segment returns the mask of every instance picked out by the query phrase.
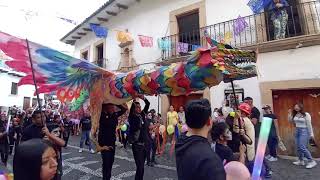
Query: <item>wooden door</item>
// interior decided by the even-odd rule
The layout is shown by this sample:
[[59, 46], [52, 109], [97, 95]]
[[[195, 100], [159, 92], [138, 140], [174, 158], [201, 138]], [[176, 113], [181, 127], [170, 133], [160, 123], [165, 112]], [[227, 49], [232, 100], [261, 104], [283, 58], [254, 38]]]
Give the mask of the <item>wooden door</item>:
[[23, 110], [27, 110], [30, 106], [30, 97], [24, 97], [23, 106]]
[[[320, 89], [307, 89], [303, 90], [285, 90], [273, 91], [273, 100], [274, 110], [279, 120], [280, 134], [287, 148], [287, 152], [282, 153], [286, 155], [291, 155], [296, 156], [296, 148], [294, 134], [294, 125], [288, 122], [288, 110], [293, 108], [295, 104], [300, 102], [304, 104], [305, 111], [310, 113], [312, 117], [312, 123], [316, 141], [316, 143], [320, 145], [320, 130], [319, 132], [320, 124], [320, 114], [319, 116], [320, 108]], [[317, 148], [310, 148], [314, 157], [320, 157], [320, 150]]]
[[170, 105], [173, 105], [174, 108], [178, 113], [180, 106], [185, 106], [189, 100], [201, 99], [203, 96], [203, 94], [191, 94], [187, 96], [171, 96], [169, 97], [170, 101]]

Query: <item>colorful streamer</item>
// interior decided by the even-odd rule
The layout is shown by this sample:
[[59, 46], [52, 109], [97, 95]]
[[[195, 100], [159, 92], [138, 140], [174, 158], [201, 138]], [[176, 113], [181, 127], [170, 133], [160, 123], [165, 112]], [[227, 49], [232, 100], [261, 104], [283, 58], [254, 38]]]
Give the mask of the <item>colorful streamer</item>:
[[264, 117], [262, 123], [260, 131], [259, 140], [257, 148], [257, 150], [254, 165], [252, 176], [252, 180], [260, 180], [260, 176], [262, 168], [266, 148], [269, 135], [272, 122], [272, 119], [267, 117]]

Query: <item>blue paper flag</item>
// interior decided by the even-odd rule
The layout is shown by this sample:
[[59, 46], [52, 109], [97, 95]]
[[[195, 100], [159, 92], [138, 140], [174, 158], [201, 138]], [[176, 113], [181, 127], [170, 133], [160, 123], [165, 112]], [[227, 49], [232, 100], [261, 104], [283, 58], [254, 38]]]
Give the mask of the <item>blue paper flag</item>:
[[200, 45], [192, 45], [192, 51], [194, 51], [201, 47]]
[[168, 39], [158, 39], [158, 45], [161, 50], [168, 51], [171, 49], [171, 41]]
[[273, 0], [250, 0], [247, 5], [249, 6], [254, 13], [259, 13], [265, 8], [270, 5], [270, 2], [271, 4]]
[[91, 30], [95, 33], [96, 37], [103, 38], [107, 37], [108, 33], [108, 29], [99, 25], [91, 23], [90, 26]]

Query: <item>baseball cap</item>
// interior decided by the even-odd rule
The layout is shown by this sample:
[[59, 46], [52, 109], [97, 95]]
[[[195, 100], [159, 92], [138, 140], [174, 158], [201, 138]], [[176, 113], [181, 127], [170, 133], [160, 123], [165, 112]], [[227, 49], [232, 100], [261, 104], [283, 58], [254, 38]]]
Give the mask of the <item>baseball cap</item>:
[[271, 109], [271, 106], [266, 104], [266, 105], [263, 106], [262, 109]]

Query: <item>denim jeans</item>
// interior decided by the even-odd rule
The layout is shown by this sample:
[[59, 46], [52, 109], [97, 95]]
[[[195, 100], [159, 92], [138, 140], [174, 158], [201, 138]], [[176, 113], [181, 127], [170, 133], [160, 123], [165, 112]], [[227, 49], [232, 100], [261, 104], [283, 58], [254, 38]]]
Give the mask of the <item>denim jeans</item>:
[[267, 145], [268, 143], [269, 152], [271, 156], [276, 158], [277, 156], [277, 151], [278, 141], [277, 137], [269, 137], [268, 141]]
[[84, 142], [88, 142], [89, 150], [93, 149], [92, 148], [91, 142], [90, 139], [90, 131], [82, 131], [80, 143], [80, 148], [83, 148], [83, 144]]
[[307, 128], [296, 128], [296, 132], [295, 139], [296, 137], [297, 154], [299, 158], [299, 160], [303, 160], [304, 156], [305, 157], [309, 160], [312, 160], [312, 157], [310, 152], [307, 147], [309, 140], [310, 136]]

